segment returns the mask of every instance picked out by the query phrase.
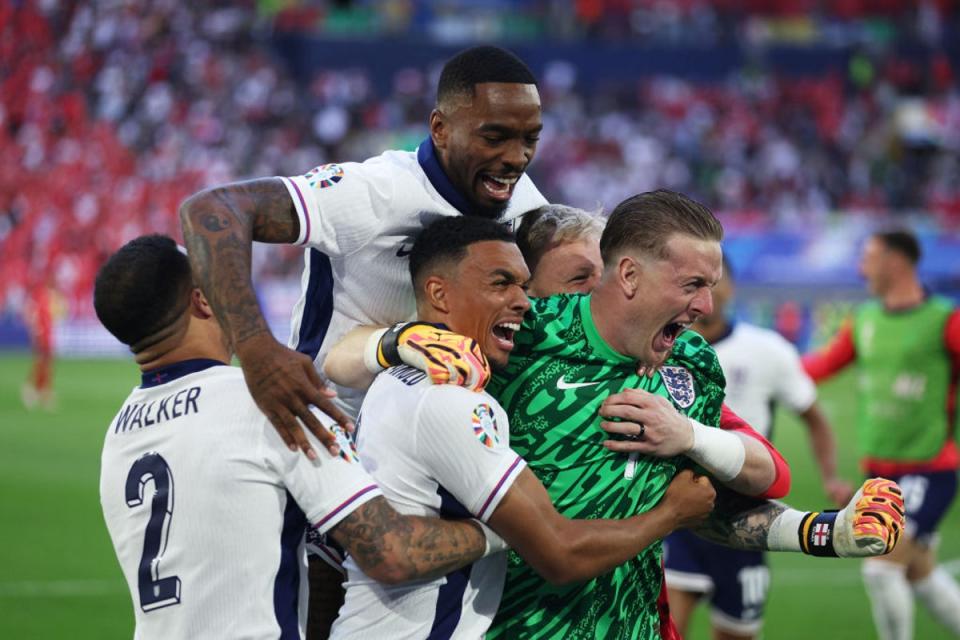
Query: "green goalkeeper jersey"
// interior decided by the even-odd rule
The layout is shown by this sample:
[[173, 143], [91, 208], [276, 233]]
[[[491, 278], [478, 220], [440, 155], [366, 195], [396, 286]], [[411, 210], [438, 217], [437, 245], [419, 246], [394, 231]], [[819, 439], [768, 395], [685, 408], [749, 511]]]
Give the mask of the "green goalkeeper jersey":
[[[519, 333], [507, 369], [497, 373], [488, 389], [500, 402], [510, 417], [511, 448], [521, 455], [546, 487], [557, 510], [567, 518], [627, 518], [650, 510], [658, 503], [675, 474], [690, 462], [682, 456], [665, 459], [611, 452], [601, 444], [611, 436], [600, 428], [599, 406], [607, 396], [627, 388], [641, 388], [669, 398], [678, 409], [705, 424], [718, 426], [725, 382], [714, 351], [700, 335], [687, 331], [679, 337], [671, 357], [653, 378], [638, 377], [636, 361], [614, 351], [599, 335], [590, 315], [590, 296], [561, 295], [535, 301]], [[659, 621], [656, 603], [661, 584], [661, 545], [658, 541], [627, 563], [602, 576], [583, 583], [559, 587], [548, 584], [516, 554], [511, 551], [504, 594], [488, 638], [622, 639], [659, 638]]]

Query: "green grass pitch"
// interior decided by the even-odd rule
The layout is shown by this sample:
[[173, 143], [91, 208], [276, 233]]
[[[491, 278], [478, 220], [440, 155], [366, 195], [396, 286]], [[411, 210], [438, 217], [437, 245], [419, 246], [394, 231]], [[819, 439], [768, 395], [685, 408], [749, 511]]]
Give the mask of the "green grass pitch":
[[[129, 390], [140, 381], [134, 363], [120, 360], [61, 360], [56, 363], [55, 384], [59, 406], [54, 412], [27, 411], [21, 406], [19, 391], [29, 366], [28, 356], [13, 354], [0, 355], [0, 550], [0, 638], [37, 638], [108, 639], [133, 637], [132, 607], [103, 523], [98, 500], [99, 452], [107, 424]], [[765, 635], [766, 639], [817, 638], [861, 640], [874, 637], [867, 600], [859, 579], [859, 561], [827, 560], [782, 554], [773, 556], [771, 593]], [[787, 500], [798, 507], [813, 508], [826, 506], [803, 427], [788, 415], [779, 415], [774, 440], [792, 463], [793, 490]], [[852, 383], [848, 376], [822, 387], [821, 400], [834, 422], [840, 443], [842, 472], [851, 480], [859, 480], [853, 448]], [[954, 573], [960, 564], [960, 509], [956, 502], [942, 529], [941, 560], [953, 561]], [[915, 638], [928, 640], [949, 638], [918, 606]], [[702, 606], [689, 638], [710, 638]]]

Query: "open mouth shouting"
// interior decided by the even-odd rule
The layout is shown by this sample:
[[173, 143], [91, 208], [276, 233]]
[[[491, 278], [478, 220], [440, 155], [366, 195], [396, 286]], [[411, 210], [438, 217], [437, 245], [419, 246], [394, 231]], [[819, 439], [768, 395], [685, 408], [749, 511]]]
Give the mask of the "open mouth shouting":
[[512, 195], [513, 190], [520, 176], [502, 176], [485, 173], [480, 175], [480, 178], [485, 194], [492, 199], [499, 202], [505, 202], [509, 200]]
[[673, 321], [666, 324], [654, 337], [652, 343], [654, 353], [669, 353], [672, 349], [678, 336], [692, 324], [691, 322], [685, 322]]
[[519, 321], [514, 322], [501, 322], [495, 325], [491, 331], [496, 346], [503, 351], [510, 352], [514, 347], [514, 337], [516, 332], [519, 331], [521, 326]]

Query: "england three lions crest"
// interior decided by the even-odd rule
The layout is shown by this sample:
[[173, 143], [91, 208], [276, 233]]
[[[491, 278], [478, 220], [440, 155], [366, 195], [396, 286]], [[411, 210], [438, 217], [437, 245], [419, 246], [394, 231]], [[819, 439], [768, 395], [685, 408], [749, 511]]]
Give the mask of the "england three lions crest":
[[693, 378], [690, 372], [685, 367], [671, 366], [666, 366], [659, 370], [665, 385], [670, 395], [679, 407], [685, 409], [692, 406], [696, 397], [696, 393]]

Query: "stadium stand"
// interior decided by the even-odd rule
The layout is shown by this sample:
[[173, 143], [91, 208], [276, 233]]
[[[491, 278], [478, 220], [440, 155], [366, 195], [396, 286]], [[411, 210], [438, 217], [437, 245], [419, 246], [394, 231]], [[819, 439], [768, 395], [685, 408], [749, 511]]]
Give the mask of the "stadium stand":
[[[461, 41], [483, 36], [525, 45], [564, 41], [564, 54], [586, 51], [598, 40], [670, 46], [651, 51], [651, 70], [628, 81], [587, 86], [590, 78], [571, 55], [539, 64], [547, 124], [532, 174], [550, 200], [586, 207], [609, 206], [630, 193], [661, 186], [683, 191], [712, 204], [730, 225], [744, 229], [789, 229], [831, 224], [840, 211], [873, 220], [912, 214], [933, 230], [960, 226], [960, 100], [956, 88], [957, 47], [943, 46], [957, 30], [959, 10], [948, 1], [922, 3], [794, 0], [783, 2], [581, 0], [570, 4], [521, 0], [492, 2], [239, 2], [178, 3], [171, 0], [61, 3], [27, 0], [0, 5], [0, 255], [2, 308], [17, 314], [35, 283], [54, 279], [72, 318], [89, 317], [92, 277], [99, 262], [125, 240], [148, 231], [178, 234], [175, 212], [180, 200], [205, 185], [258, 175], [291, 175], [330, 160], [363, 158], [390, 147], [414, 147], [425, 135], [436, 63], [386, 65], [387, 85], [377, 79], [385, 70], [344, 61], [343, 55], [289, 57], [302, 49], [283, 45], [291, 35], [312, 39], [313, 45], [343, 52], [323, 37], [378, 37], [362, 46], [386, 61], [420, 37], [442, 48], [426, 54], [438, 62]], [[784, 74], [741, 50], [773, 43], [840, 46], [845, 64], [819, 69], [814, 45], [802, 76]], [[655, 61], [681, 57], [706, 44], [736, 48], [734, 71], [705, 78], [657, 74]], [[299, 251], [287, 248], [261, 255], [255, 266], [257, 278], [288, 280], [299, 272]], [[926, 47], [922, 56], [903, 54], [889, 43]]]

